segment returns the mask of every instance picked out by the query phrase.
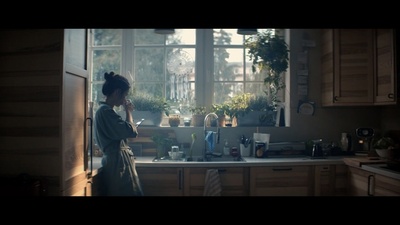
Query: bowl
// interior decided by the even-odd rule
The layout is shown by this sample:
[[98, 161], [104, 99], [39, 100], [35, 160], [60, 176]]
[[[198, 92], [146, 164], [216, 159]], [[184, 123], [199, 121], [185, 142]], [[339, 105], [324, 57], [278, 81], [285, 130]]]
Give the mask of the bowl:
[[380, 156], [378, 157], [384, 158], [388, 158], [389, 154], [389, 149], [375, 149], [376, 153]]

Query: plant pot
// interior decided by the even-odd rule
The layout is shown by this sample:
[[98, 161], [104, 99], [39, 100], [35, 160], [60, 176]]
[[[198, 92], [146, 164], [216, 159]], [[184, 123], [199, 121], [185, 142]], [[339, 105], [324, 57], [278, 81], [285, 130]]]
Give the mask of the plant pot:
[[196, 127], [200, 126], [204, 126], [204, 123], [205, 115], [192, 115], [192, 121], [191, 119], [192, 125], [192, 126]]
[[260, 111], [251, 111], [244, 115], [239, 115], [237, 118], [237, 126], [241, 127], [252, 126], [275, 126], [276, 122], [276, 119], [277, 111], [266, 111], [268, 112]]
[[172, 127], [178, 127], [180, 124], [180, 117], [178, 116], [170, 116], [169, 119], [169, 125]]

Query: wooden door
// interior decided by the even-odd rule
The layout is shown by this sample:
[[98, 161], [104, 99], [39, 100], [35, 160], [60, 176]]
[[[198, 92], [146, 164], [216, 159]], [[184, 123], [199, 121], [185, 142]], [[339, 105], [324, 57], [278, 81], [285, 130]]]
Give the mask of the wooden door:
[[373, 75], [374, 77], [373, 37], [371, 29], [338, 29], [334, 31], [334, 69], [336, 70], [334, 73], [334, 103], [338, 105], [349, 103], [356, 105], [371, 105], [373, 102]]
[[62, 154], [62, 158], [61, 195], [66, 196], [81, 196], [90, 195], [91, 191], [87, 190], [90, 179], [90, 171], [88, 171], [88, 163], [89, 129], [87, 121], [88, 115], [88, 73], [86, 67], [86, 45], [87, 31], [84, 29], [66, 29], [64, 35], [64, 67], [62, 97]]
[[375, 81], [375, 104], [379, 105], [384, 104], [395, 104], [397, 100], [397, 92], [394, 56], [394, 29], [377, 29], [375, 33], [376, 43], [375, 53], [376, 63], [375, 74], [376, 72]]
[[183, 196], [183, 168], [170, 167], [166, 168], [160, 167], [137, 167], [137, 172], [141, 182], [143, 191], [145, 196]]

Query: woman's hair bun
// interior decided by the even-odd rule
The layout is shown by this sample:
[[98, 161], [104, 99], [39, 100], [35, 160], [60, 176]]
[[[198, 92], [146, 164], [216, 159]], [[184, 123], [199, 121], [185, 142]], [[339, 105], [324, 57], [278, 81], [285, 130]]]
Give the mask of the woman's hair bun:
[[107, 80], [112, 79], [115, 74], [114, 73], [114, 72], [107, 73], [107, 71], [104, 75], [105, 80]]

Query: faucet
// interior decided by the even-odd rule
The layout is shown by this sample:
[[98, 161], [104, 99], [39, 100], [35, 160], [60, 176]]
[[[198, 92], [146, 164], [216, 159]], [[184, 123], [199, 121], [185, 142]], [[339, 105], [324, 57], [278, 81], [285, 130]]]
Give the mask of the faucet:
[[[208, 154], [207, 153], [207, 142], [205, 140], [207, 133], [207, 128], [206, 130], [207, 123], [207, 119], [211, 116], [212, 116], [216, 119], [218, 119], [218, 118], [217, 114], [213, 113], [209, 113], [205, 116], [204, 121], [204, 136], [205, 146], [203, 154], [204, 158], [204, 160], [207, 160], [207, 155], [210, 155]], [[217, 144], [219, 144], [220, 135], [220, 131], [219, 124], [217, 121], [217, 128], [216, 137], [216, 141], [213, 141]]]

